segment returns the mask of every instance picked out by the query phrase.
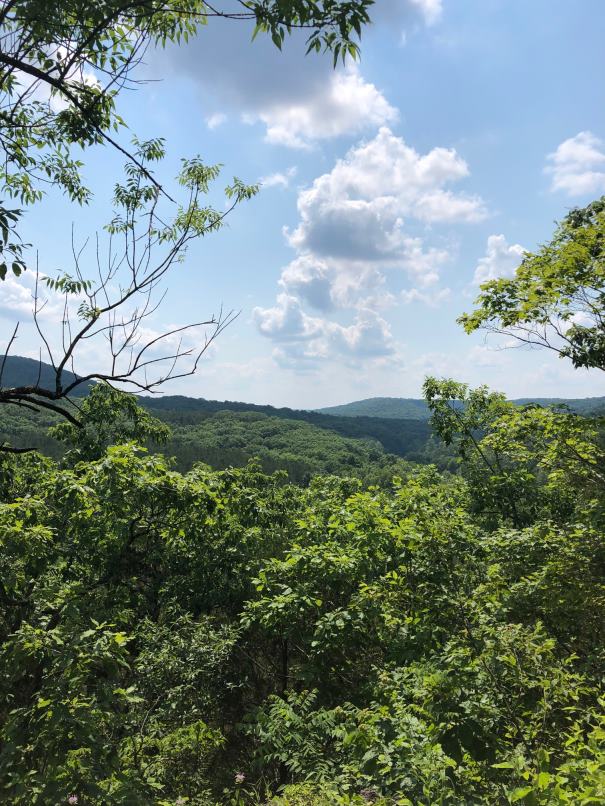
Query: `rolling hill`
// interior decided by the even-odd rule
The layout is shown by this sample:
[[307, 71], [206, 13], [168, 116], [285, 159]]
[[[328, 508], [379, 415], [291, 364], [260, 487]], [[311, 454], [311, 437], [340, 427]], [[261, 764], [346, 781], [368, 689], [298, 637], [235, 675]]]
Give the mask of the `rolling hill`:
[[[50, 364], [26, 357], [8, 355], [4, 361], [1, 387], [10, 388], [21, 386], [37, 385], [48, 388], [53, 389], [55, 384], [55, 370]], [[63, 370], [62, 375], [63, 385], [68, 386], [78, 377], [68, 370]], [[91, 384], [87, 383], [75, 391], [75, 396], [86, 394]]]
[[[317, 409], [319, 413], [331, 416], [358, 417], [374, 417], [386, 419], [414, 419], [425, 420], [429, 418], [430, 413], [424, 400], [418, 399], [387, 397], [377, 397], [352, 402], [345, 404]], [[573, 411], [582, 414], [596, 414], [605, 413], [605, 397], [594, 397], [577, 399], [559, 398], [528, 398], [515, 399], [511, 402], [521, 405], [525, 405], [533, 403], [543, 406], [566, 406]]]
[[[218, 401], [180, 396], [150, 397], [141, 395], [138, 402], [172, 427], [173, 436], [163, 452], [175, 458], [179, 469], [186, 470], [196, 461], [202, 461], [216, 468], [246, 464], [249, 458], [258, 457], [266, 470], [285, 469], [294, 481], [315, 473], [348, 473], [372, 466], [373, 472], [399, 457], [422, 461], [431, 435], [427, 420], [366, 417], [337, 417], [317, 412], [251, 404], [234, 401]], [[0, 439], [17, 447], [33, 447], [52, 456], [59, 456], [64, 448], [46, 434], [47, 428], [57, 421], [53, 414], [33, 412], [6, 406], [0, 424]], [[31, 382], [32, 364], [38, 365], [29, 359], [17, 359], [12, 362], [11, 382], [14, 386]], [[50, 378], [51, 367], [43, 367], [43, 378]]]
[[[432, 462], [443, 468], [449, 467], [453, 461], [451, 452], [431, 435], [428, 409], [423, 400], [399, 398], [374, 398], [314, 411], [302, 410], [232, 401], [218, 401], [180, 396], [140, 397], [138, 402], [172, 427], [172, 437], [163, 452], [175, 458], [178, 469], [185, 470], [198, 460], [218, 469], [245, 464], [251, 458], [258, 456], [265, 470], [285, 469], [293, 480], [300, 480], [314, 473], [363, 473], [366, 478], [400, 458], [423, 463]], [[59, 456], [64, 448], [47, 435], [47, 427], [57, 421], [53, 414], [36, 413], [5, 406], [0, 423], [0, 439], [18, 447], [33, 447], [52, 456]], [[38, 374], [38, 362], [31, 359], [11, 357], [5, 368], [5, 385], [22, 385], [35, 382]], [[566, 404], [582, 414], [605, 409], [605, 398], [589, 398], [582, 400], [550, 399], [521, 399], [518, 403], [536, 402], [545, 405]], [[52, 382], [52, 367], [42, 364], [41, 383]]]

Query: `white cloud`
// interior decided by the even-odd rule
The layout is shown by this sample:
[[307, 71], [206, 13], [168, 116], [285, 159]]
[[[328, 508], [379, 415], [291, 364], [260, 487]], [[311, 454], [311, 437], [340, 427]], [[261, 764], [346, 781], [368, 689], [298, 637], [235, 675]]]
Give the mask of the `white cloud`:
[[474, 272], [473, 284], [478, 285], [497, 278], [514, 276], [515, 271], [521, 262], [526, 249], [519, 244], [509, 244], [503, 234], [496, 235], [489, 235], [487, 242], [486, 255], [480, 258]]
[[296, 176], [297, 170], [295, 166], [289, 168], [286, 172], [276, 172], [266, 176], [264, 176], [259, 179], [259, 183], [265, 188], [274, 187], [280, 187], [285, 188], [289, 187], [290, 181], [292, 178]]
[[413, 279], [415, 285], [425, 288], [437, 284], [440, 269], [449, 259], [448, 249], [437, 246], [427, 246], [422, 238], [407, 231], [405, 221], [416, 219], [421, 224], [477, 221], [486, 215], [485, 205], [479, 197], [456, 193], [446, 188], [446, 184], [464, 179], [469, 173], [467, 164], [453, 149], [437, 148], [424, 155], [419, 154], [384, 126], [372, 140], [356, 146], [327, 173], [315, 179], [311, 187], [301, 191], [298, 196], [299, 224], [293, 231], [286, 230], [287, 241], [300, 255], [283, 271], [280, 283], [292, 293], [301, 295], [316, 308], [326, 310], [334, 305], [347, 306], [355, 303], [355, 295], [372, 291], [383, 282], [385, 270], [400, 270]]
[[397, 120], [398, 114], [374, 85], [365, 81], [355, 65], [345, 69], [332, 72], [323, 83], [316, 88], [316, 92], [306, 97], [290, 99], [276, 99], [274, 103], [266, 105], [244, 115], [245, 122], [252, 123], [260, 120], [266, 127], [265, 138], [268, 142], [294, 148], [309, 148], [315, 141], [333, 138], [348, 134], [355, 134], [369, 127], [376, 127]]
[[332, 171], [317, 178], [312, 187], [299, 193], [298, 207], [301, 218], [300, 224], [289, 236], [290, 244], [299, 250], [348, 258], [398, 260], [410, 249], [417, 248], [403, 232], [403, 217], [408, 216], [427, 223], [482, 220], [487, 214], [483, 201], [477, 196], [454, 193], [443, 186], [467, 177], [469, 172], [466, 162], [453, 149], [437, 148], [422, 156], [383, 126], [375, 138], [351, 149], [345, 157], [337, 162]]
[[25, 316], [31, 316], [33, 305], [33, 297], [31, 289], [27, 287], [25, 281], [18, 280], [12, 274], [7, 274], [6, 280], [2, 282], [0, 289], [1, 293], [0, 300], [0, 316], [4, 317], [12, 321], [16, 321]]
[[407, 304], [415, 302], [420, 302], [430, 307], [437, 307], [443, 302], [449, 299], [451, 295], [451, 289], [447, 288], [442, 288], [433, 290], [423, 291], [416, 288], [412, 288], [401, 292], [402, 301]]
[[345, 325], [326, 319], [310, 317], [302, 309], [296, 298], [283, 293], [278, 295], [275, 307], [265, 309], [257, 307], [252, 313], [259, 331], [279, 345], [274, 352], [274, 358], [282, 366], [306, 370], [315, 367], [320, 359], [340, 357], [353, 362], [392, 356], [396, 353], [396, 348], [388, 322], [372, 309], [358, 309], [353, 324]]
[[360, 132], [396, 120], [397, 112], [376, 86], [363, 78], [357, 65], [351, 63], [335, 70], [329, 53], [312, 54], [305, 58], [307, 33], [295, 30], [283, 51], [278, 50], [267, 37], [260, 36], [251, 44], [252, 27], [245, 24], [222, 24], [217, 19], [209, 30], [192, 39], [187, 45], [154, 51], [151, 64], [147, 68], [149, 78], [164, 76], [168, 70], [183, 78], [189, 78], [202, 97], [204, 104], [213, 105], [220, 103], [221, 113], [208, 117], [207, 124], [222, 122], [225, 114], [232, 113], [249, 123], [259, 122], [264, 126], [265, 139], [269, 142], [296, 148], [309, 148], [319, 141]]
[[396, 351], [390, 327], [387, 321], [374, 311], [367, 309], [361, 309], [357, 315], [353, 324], [345, 327], [333, 322], [325, 324], [326, 335], [331, 347], [335, 348], [338, 353], [358, 359], [375, 358], [393, 355]]
[[271, 338], [276, 341], [296, 341], [307, 340], [322, 334], [321, 321], [308, 316], [302, 309], [298, 299], [285, 293], [278, 295], [275, 306], [271, 308], [256, 307], [253, 311], [253, 317], [261, 334]]
[[286, 291], [298, 297], [316, 309], [325, 311], [333, 308], [334, 302], [332, 294], [333, 274], [326, 262], [315, 258], [313, 255], [308, 254], [298, 257], [283, 270], [279, 283]]
[[[12, 322], [32, 320], [34, 308], [34, 300], [36, 280], [35, 272], [29, 269], [18, 278], [9, 271], [4, 281], [0, 281], [0, 316]], [[51, 324], [59, 324], [63, 316], [63, 300], [60, 295], [48, 289], [43, 280], [43, 276], [40, 275], [38, 289], [38, 316]]]
[[206, 124], [209, 130], [213, 130], [217, 128], [223, 124], [227, 121], [227, 115], [221, 112], [218, 112], [213, 114], [206, 118]]
[[[254, 316], [259, 332], [279, 344], [278, 361], [292, 366], [298, 362], [307, 369], [320, 359], [375, 360], [398, 353], [387, 321], [378, 313], [398, 303], [419, 302], [435, 308], [449, 298], [450, 289], [439, 287], [440, 270], [450, 257], [451, 246], [431, 230], [435, 243], [427, 244], [425, 236], [410, 232], [411, 225], [426, 231], [428, 225], [449, 224], [453, 221], [473, 222], [487, 215], [483, 199], [452, 190], [448, 186], [469, 176], [468, 165], [454, 149], [435, 148], [423, 156], [384, 126], [373, 139], [356, 145], [326, 173], [315, 179], [311, 186], [299, 191], [297, 205], [300, 218], [296, 228], [283, 230], [288, 242], [296, 251], [296, 256], [282, 271], [279, 281], [280, 291], [274, 308], [255, 309]], [[337, 321], [314, 317], [304, 312], [307, 306], [324, 315], [349, 310], [354, 321], [344, 324], [339, 313]], [[402, 276], [412, 282], [412, 288], [394, 290], [388, 286], [400, 284]]]
[[583, 131], [572, 137], [562, 142], [553, 153], [549, 154], [547, 158], [549, 164], [544, 171], [552, 176], [551, 190], [556, 191], [563, 191], [572, 196], [605, 192], [605, 154], [603, 141], [589, 131]]

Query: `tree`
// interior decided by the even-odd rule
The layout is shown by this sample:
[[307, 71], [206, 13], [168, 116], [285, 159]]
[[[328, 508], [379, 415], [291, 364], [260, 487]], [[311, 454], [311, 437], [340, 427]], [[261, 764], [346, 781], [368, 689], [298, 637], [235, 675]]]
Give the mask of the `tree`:
[[593, 368], [605, 370], [605, 196], [586, 207], [572, 210], [563, 220], [556, 230], [552, 240], [534, 253], [526, 253], [514, 277], [491, 280], [482, 285], [475, 311], [458, 319], [468, 334], [479, 329], [512, 337], [522, 344], [545, 347], [572, 361], [575, 368]]
[[[156, 187], [160, 187], [142, 161], [117, 141], [117, 132], [124, 123], [116, 110], [116, 99], [123, 88], [136, 85], [135, 70], [147, 48], [188, 39], [213, 17], [256, 22], [255, 33], [266, 32], [280, 49], [287, 34], [297, 27], [309, 31], [308, 51], [331, 50], [335, 58], [357, 55], [361, 26], [369, 21], [368, 10], [374, 0], [237, 0], [235, 7], [220, 1], [215, 5], [202, 0], [102, 0], [92, 3], [81, 0], [0, 0], [0, 148], [4, 158], [0, 162], [0, 185], [6, 195], [28, 205], [42, 197], [45, 184], [59, 186], [73, 201], [86, 202], [91, 194], [80, 173], [82, 163], [71, 154], [71, 147], [105, 143], [126, 154]], [[21, 211], [0, 205], [0, 227], [3, 237], [3, 254], [0, 258], [0, 280], [5, 278], [9, 265], [17, 276], [25, 269], [23, 246], [14, 230]]]
[[[149, 178], [148, 165], [162, 159], [165, 150], [159, 140], [136, 144], [136, 162], [127, 163], [125, 182], [116, 184], [114, 195], [114, 215], [106, 228], [107, 249], [98, 236], [94, 245], [94, 280], [83, 254], [86, 248], [73, 246], [74, 273], [52, 278], [37, 274], [33, 303], [33, 319], [46, 357], [54, 369], [54, 385], [43, 386], [38, 382], [26, 386], [3, 387], [2, 378], [7, 356], [17, 336], [19, 323], [15, 328], [0, 364], [0, 402], [36, 410], [41, 408], [57, 412], [74, 426], [80, 426], [79, 408], [69, 396], [86, 385], [99, 381], [140, 391], [153, 392], [166, 381], [194, 373], [201, 357], [211, 342], [233, 319], [234, 314], [220, 312], [203, 321], [182, 325], [160, 333], [145, 334], [143, 327], [147, 320], [157, 309], [163, 297], [159, 289], [169, 269], [183, 259], [188, 242], [222, 228], [227, 215], [242, 201], [254, 195], [257, 187], [244, 185], [237, 177], [224, 191], [229, 205], [222, 211], [203, 205], [203, 198], [220, 172], [219, 166], [206, 166], [198, 159], [184, 160], [178, 181], [185, 194], [174, 218], [168, 219], [162, 209], [159, 189]], [[47, 334], [42, 316], [47, 301], [44, 290], [63, 303], [59, 337]], [[81, 349], [93, 345], [107, 360], [99, 359], [99, 367], [91, 372], [78, 373], [77, 364]], [[182, 334], [202, 326], [208, 328], [198, 347], [183, 347]], [[183, 359], [191, 359], [187, 367], [183, 369]]]

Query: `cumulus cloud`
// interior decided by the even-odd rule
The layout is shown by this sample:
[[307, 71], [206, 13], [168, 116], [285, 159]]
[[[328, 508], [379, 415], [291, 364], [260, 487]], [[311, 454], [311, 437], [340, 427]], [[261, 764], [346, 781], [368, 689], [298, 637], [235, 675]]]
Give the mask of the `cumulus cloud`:
[[[14, 276], [11, 272], [7, 273], [6, 279], [1, 283], [0, 308], [0, 316], [12, 322], [31, 320], [33, 316], [36, 279], [34, 271], [27, 271], [18, 278]], [[52, 323], [60, 323], [63, 315], [63, 300], [60, 295], [47, 288], [42, 281], [42, 275], [38, 289], [38, 314], [40, 318]]]
[[334, 71], [314, 94], [298, 99], [291, 99], [285, 103], [281, 99], [244, 115], [245, 122], [252, 123], [260, 121], [266, 126], [265, 138], [268, 142], [294, 148], [310, 148], [314, 142], [349, 134], [355, 134], [367, 128], [379, 126], [397, 119], [397, 112], [374, 85], [364, 80], [355, 65], [342, 70]]
[[399, 260], [404, 252], [418, 248], [403, 231], [404, 216], [409, 216], [426, 223], [481, 220], [487, 215], [485, 206], [480, 197], [451, 192], [445, 186], [469, 176], [468, 166], [454, 149], [436, 148], [423, 156], [386, 128], [382, 127], [372, 140], [352, 148], [344, 158], [338, 161], [332, 171], [317, 178], [310, 188], [301, 192], [298, 199], [300, 224], [289, 236], [290, 244], [298, 250], [308, 250], [317, 254], [348, 258], [354, 257], [373, 260]]
[[[338, 359], [354, 364], [367, 360], [382, 360], [394, 358], [397, 354], [396, 347], [388, 322], [375, 311], [368, 309], [359, 310], [350, 326], [325, 319], [307, 317], [292, 298], [280, 294], [275, 308], [267, 309], [255, 308], [254, 315], [261, 333], [270, 337], [277, 345], [273, 352], [273, 358], [281, 367], [305, 371], [312, 370], [325, 358]], [[303, 333], [302, 338], [297, 338], [297, 333]]]
[[519, 244], [509, 244], [503, 234], [495, 235], [488, 236], [486, 254], [478, 262], [474, 273], [473, 284], [480, 285], [488, 281], [502, 277], [512, 277], [522, 260], [526, 250]]
[[[479, 221], [487, 214], [482, 198], [454, 190], [450, 186], [469, 176], [468, 165], [454, 149], [436, 148], [422, 155], [387, 128], [382, 126], [375, 137], [354, 147], [326, 173], [316, 178], [310, 186], [299, 191], [297, 202], [299, 221], [295, 227], [283, 231], [296, 256], [281, 272], [277, 301], [275, 307], [255, 310], [254, 317], [259, 331], [280, 345], [279, 361], [294, 365], [298, 358], [306, 369], [323, 357], [341, 356], [353, 360], [371, 360], [397, 353], [387, 321], [378, 313], [397, 303], [419, 302], [434, 308], [449, 298], [450, 290], [439, 286], [440, 270], [449, 259], [451, 248], [435, 231], [439, 225]], [[353, 313], [353, 323], [344, 324], [304, 313], [307, 307], [324, 317], [348, 310]], [[400, 284], [405, 277], [414, 287], [393, 294], [388, 284]], [[436, 242], [426, 243], [427, 225]], [[284, 347], [284, 343], [298, 347]]]
[[280, 283], [293, 294], [300, 294], [315, 307], [326, 310], [335, 305], [344, 306], [354, 304], [355, 296], [372, 290], [383, 281], [385, 270], [402, 270], [420, 287], [434, 286], [438, 281], [440, 268], [448, 261], [448, 250], [438, 246], [427, 246], [421, 236], [409, 234], [406, 221], [414, 220], [422, 225], [481, 220], [486, 214], [485, 205], [479, 197], [453, 192], [445, 186], [465, 178], [469, 172], [467, 164], [453, 149], [437, 148], [422, 156], [384, 126], [374, 138], [351, 149], [329, 172], [315, 179], [312, 186], [299, 192], [297, 204], [300, 217], [299, 225], [285, 233], [289, 243], [300, 255], [283, 271]]
[[306, 314], [303, 310], [298, 299], [286, 293], [278, 294], [275, 307], [267, 308], [256, 307], [253, 311], [253, 317], [261, 334], [269, 337], [276, 341], [295, 341], [308, 340], [318, 336], [322, 331], [321, 320], [314, 319]]
[[[355, 64], [334, 70], [330, 52], [306, 56], [308, 32], [294, 30], [283, 50], [278, 50], [267, 36], [260, 35], [251, 43], [254, 24], [215, 19], [188, 42], [154, 51], [148, 59], [147, 70], [149, 78], [164, 77], [169, 71], [189, 80], [199, 91], [207, 121], [221, 121], [226, 111], [245, 116], [246, 121], [263, 123], [267, 141], [297, 148], [307, 148], [324, 139], [359, 133], [365, 129], [394, 121], [398, 114], [377, 87], [365, 80]], [[442, 13], [442, 0], [380, 0], [369, 11], [377, 33], [415, 29], [435, 23]]]
[[325, 261], [318, 259], [312, 255], [308, 254], [298, 257], [283, 270], [279, 283], [286, 291], [303, 300], [314, 308], [323, 311], [330, 310], [334, 304], [334, 300], [332, 296], [332, 284], [333, 280], [332, 271]]
[[345, 327], [333, 322], [326, 323], [326, 334], [331, 346], [335, 347], [338, 353], [358, 359], [383, 357], [392, 355], [396, 352], [389, 323], [374, 311], [367, 309], [362, 309], [357, 315], [353, 324]]
[[577, 196], [605, 191], [605, 153], [603, 141], [589, 131], [583, 131], [572, 137], [562, 142], [555, 151], [547, 156], [548, 165], [545, 170], [552, 176], [551, 190], [556, 191], [563, 191], [572, 196]]
[[240, 117], [246, 122], [263, 124], [267, 142], [295, 148], [308, 148], [322, 140], [357, 133], [397, 119], [397, 113], [378, 88], [364, 79], [355, 63], [333, 70], [332, 57], [327, 52], [306, 57], [306, 33], [294, 31], [283, 51], [277, 50], [268, 37], [260, 36], [251, 44], [252, 27], [247, 24], [216, 20], [187, 44], [154, 52], [148, 70], [150, 79], [171, 72], [191, 81], [199, 93], [203, 104], [211, 109], [220, 102], [220, 109], [207, 115], [206, 122], [222, 121], [227, 110]]
[[285, 188], [289, 187], [290, 181], [292, 178], [296, 176], [297, 171], [296, 167], [291, 167], [285, 172], [277, 172], [264, 176], [259, 179], [259, 183], [264, 187], [280, 187]]

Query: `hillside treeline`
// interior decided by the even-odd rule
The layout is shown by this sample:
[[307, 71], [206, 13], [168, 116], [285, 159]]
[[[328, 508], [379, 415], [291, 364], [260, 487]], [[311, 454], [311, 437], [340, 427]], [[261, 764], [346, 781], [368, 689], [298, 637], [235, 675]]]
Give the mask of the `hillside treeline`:
[[[181, 409], [150, 404], [147, 398], [138, 398], [170, 428], [166, 440], [161, 444], [150, 442], [145, 446], [155, 452], [159, 451], [174, 462], [174, 467], [181, 471], [190, 470], [196, 462], [202, 462], [216, 469], [245, 466], [251, 459], [258, 459], [264, 472], [285, 470], [292, 482], [307, 483], [312, 475], [319, 473], [354, 476], [372, 483], [389, 481], [406, 460], [434, 464], [443, 469], [455, 470], [455, 456], [431, 431], [428, 423], [410, 420], [384, 421], [367, 418], [321, 416], [289, 409], [281, 410], [264, 407], [269, 413], [246, 408], [243, 403], [239, 409], [220, 409], [218, 402], [181, 398], [192, 405]], [[0, 429], [0, 441], [19, 448], [34, 448], [53, 458], [63, 457], [66, 447], [48, 432], [60, 419], [57, 415], [16, 409], [4, 411]], [[296, 415], [309, 414], [311, 422]]]

